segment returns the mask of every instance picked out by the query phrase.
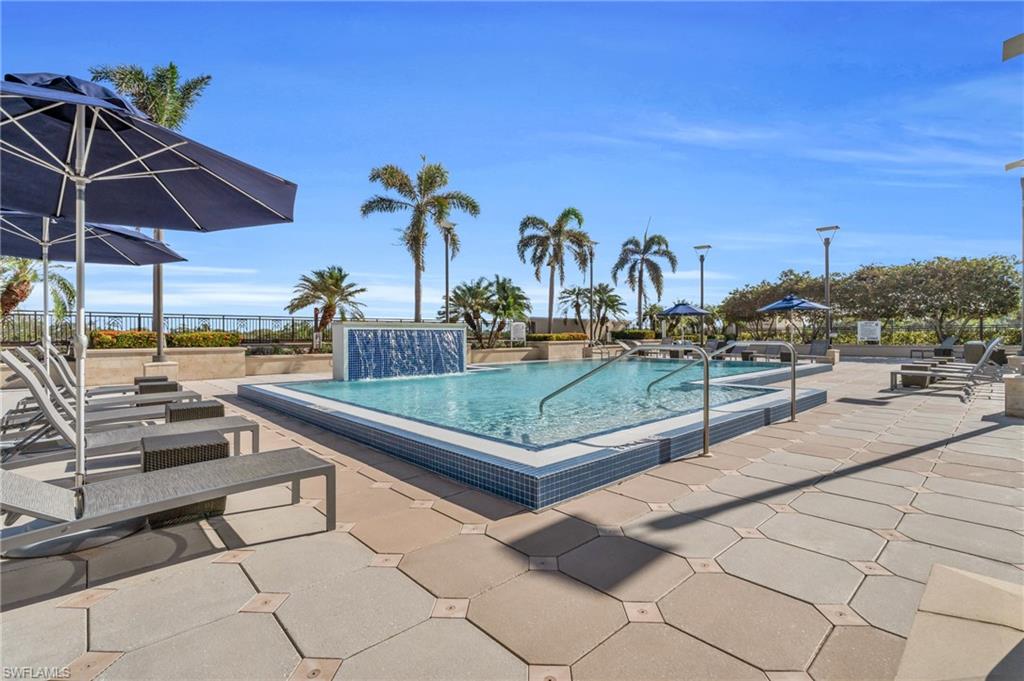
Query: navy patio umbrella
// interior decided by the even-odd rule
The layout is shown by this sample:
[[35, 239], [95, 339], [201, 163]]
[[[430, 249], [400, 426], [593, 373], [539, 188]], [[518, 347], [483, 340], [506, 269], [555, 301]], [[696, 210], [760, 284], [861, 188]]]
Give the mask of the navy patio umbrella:
[[[43, 264], [43, 347], [48, 348], [50, 343], [49, 324], [49, 282], [48, 269], [50, 261], [75, 262], [76, 225], [73, 220], [51, 218], [4, 210], [0, 215], [0, 255], [41, 260]], [[140, 266], [184, 261], [185, 259], [162, 242], [127, 228], [86, 223], [85, 261], [95, 263]], [[50, 352], [45, 352], [44, 365], [49, 368]]]
[[768, 305], [758, 308], [757, 312], [786, 312], [790, 330], [790, 341], [792, 341], [793, 333], [792, 313], [794, 310], [799, 311], [816, 311], [829, 310], [828, 306], [801, 298], [792, 293], [787, 295], [783, 298]]
[[692, 305], [684, 303], [679, 303], [659, 313], [658, 317], [685, 316], [705, 316], [711, 314], [707, 311]]
[[[56, 218], [74, 218], [76, 227], [76, 369], [79, 392], [85, 389], [84, 274], [87, 218], [92, 222], [178, 230], [208, 231], [292, 221], [296, 185], [225, 155], [152, 122], [118, 93], [86, 80], [47, 73], [7, 74], [0, 86], [0, 163], [3, 167], [0, 201], [1, 207]], [[76, 400], [76, 485], [84, 484], [84, 392]]]

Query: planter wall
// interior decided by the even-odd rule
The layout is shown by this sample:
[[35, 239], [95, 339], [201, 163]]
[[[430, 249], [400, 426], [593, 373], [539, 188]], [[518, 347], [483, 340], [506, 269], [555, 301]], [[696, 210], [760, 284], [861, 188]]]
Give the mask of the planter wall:
[[245, 357], [245, 376], [278, 374], [307, 373], [331, 373], [333, 364], [332, 355], [328, 354], [307, 354], [305, 355], [276, 355], [258, 356], [254, 355]]
[[584, 351], [587, 347], [587, 341], [529, 341], [527, 345], [538, 350], [539, 355], [536, 359], [551, 360], [562, 360], [583, 359], [583, 355]]
[[[194, 380], [245, 377], [245, 347], [224, 348], [166, 348], [167, 360], [178, 363], [176, 380]], [[87, 385], [97, 385], [131, 383], [134, 377], [143, 375], [145, 364], [152, 361], [154, 348], [137, 349], [89, 349], [86, 359]]]
[[525, 347], [497, 348], [470, 348], [469, 353], [469, 362], [473, 364], [496, 363], [506, 363], [541, 359], [541, 352], [536, 347]]

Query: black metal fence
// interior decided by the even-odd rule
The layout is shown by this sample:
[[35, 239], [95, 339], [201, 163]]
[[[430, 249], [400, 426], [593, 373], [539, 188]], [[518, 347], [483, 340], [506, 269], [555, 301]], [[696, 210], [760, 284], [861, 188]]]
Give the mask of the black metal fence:
[[[240, 333], [244, 344], [284, 343], [312, 342], [313, 317], [220, 315], [214, 314], [172, 314], [164, 313], [164, 332], [226, 331]], [[44, 319], [41, 311], [15, 311], [0, 322], [0, 340], [6, 344], [27, 344], [37, 342], [42, 338]], [[153, 330], [153, 322], [151, 313], [99, 312], [87, 311], [86, 316], [87, 330]], [[51, 324], [51, 340], [57, 344], [71, 343], [74, 332], [74, 320], [71, 316]], [[410, 321], [395, 318], [379, 318], [366, 320], [383, 322]], [[330, 343], [330, 326], [321, 340]]]

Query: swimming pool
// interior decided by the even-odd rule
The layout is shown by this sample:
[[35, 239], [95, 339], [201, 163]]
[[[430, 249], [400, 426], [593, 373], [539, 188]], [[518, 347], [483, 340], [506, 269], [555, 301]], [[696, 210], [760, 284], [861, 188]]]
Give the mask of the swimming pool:
[[[288, 384], [293, 390], [521, 446], [536, 449], [689, 413], [702, 408], [702, 365], [676, 360], [632, 359], [614, 364], [548, 402], [543, 416], [537, 408], [542, 398], [596, 367], [595, 361], [531, 362], [441, 376], [363, 381], [318, 381]], [[714, 361], [710, 368], [712, 379], [779, 369], [783, 365], [764, 362]], [[771, 391], [762, 388], [713, 385], [710, 392], [712, 408]], [[654, 387], [648, 396], [646, 385], [689, 363], [689, 367]]]

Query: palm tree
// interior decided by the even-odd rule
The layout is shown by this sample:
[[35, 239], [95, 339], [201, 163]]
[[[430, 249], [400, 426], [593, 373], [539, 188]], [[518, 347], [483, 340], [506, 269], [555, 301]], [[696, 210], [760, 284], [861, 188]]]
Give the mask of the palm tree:
[[573, 286], [562, 290], [558, 298], [560, 308], [567, 317], [570, 311], [571, 311], [580, 330], [584, 333], [589, 333], [583, 321], [582, 312], [589, 302], [590, 290], [589, 288], [578, 286]]
[[643, 314], [643, 319], [650, 323], [651, 330], [657, 332], [660, 320], [660, 316], [664, 309], [661, 305], [656, 303], [646, 305]]
[[522, 288], [516, 285], [508, 278], [496, 274], [493, 282], [494, 302], [491, 310], [493, 317], [488, 345], [493, 348], [496, 338], [504, 329], [508, 321], [526, 321], [532, 308], [529, 298]]
[[489, 312], [493, 304], [494, 292], [492, 283], [483, 277], [475, 280], [458, 284], [452, 290], [445, 305], [438, 313], [438, 317], [449, 323], [455, 322], [461, 317], [473, 334], [479, 346], [483, 346], [483, 332], [486, 322], [483, 315]]
[[[188, 114], [212, 79], [210, 75], [200, 75], [181, 82], [181, 76], [177, 66], [172, 61], [165, 66], [154, 66], [148, 75], [141, 66], [130, 64], [111, 66], [102, 65], [90, 68], [92, 80], [98, 82], [109, 82], [120, 92], [130, 97], [134, 105], [158, 124], [171, 129], [179, 130], [187, 118]], [[157, 336], [156, 361], [163, 361], [164, 343], [162, 285], [162, 264], [153, 265], [153, 323]], [[153, 236], [160, 241], [163, 237], [163, 229], [153, 229]]]
[[566, 251], [570, 252], [581, 271], [585, 270], [589, 261], [590, 237], [582, 228], [583, 216], [577, 208], [569, 207], [564, 210], [552, 224], [536, 216], [525, 216], [521, 222], [519, 229], [520, 238], [517, 245], [517, 251], [521, 261], [525, 263], [529, 254], [530, 264], [534, 266], [536, 281], [540, 281], [543, 267], [549, 267], [548, 317], [548, 333], [552, 332], [553, 324], [556, 274], [560, 284], [564, 284], [565, 276], [564, 270]]
[[338, 266], [331, 266], [324, 269], [313, 270], [310, 274], [301, 276], [294, 289], [294, 296], [285, 309], [290, 314], [311, 306], [318, 306], [319, 316], [315, 324], [314, 331], [321, 334], [330, 324], [337, 315], [342, 322], [350, 318], [358, 320], [364, 318], [360, 308], [364, 305], [354, 299], [359, 295], [365, 293], [366, 289], [347, 281], [349, 274]]
[[594, 316], [596, 321], [593, 333], [595, 339], [607, 326], [611, 320], [620, 320], [625, 319], [627, 312], [627, 307], [623, 298], [617, 293], [612, 285], [605, 283], [600, 283], [594, 287]]
[[369, 177], [370, 183], [378, 183], [385, 189], [397, 193], [398, 197], [375, 195], [361, 205], [361, 214], [364, 218], [375, 213], [396, 213], [406, 211], [411, 213], [410, 221], [402, 233], [402, 241], [414, 262], [414, 283], [415, 321], [422, 321], [421, 309], [422, 293], [421, 275], [425, 269], [424, 255], [427, 239], [427, 223], [433, 223], [454, 253], [458, 251], [459, 243], [454, 224], [448, 219], [452, 210], [460, 210], [474, 217], [479, 214], [479, 206], [475, 199], [463, 192], [454, 190], [443, 191], [449, 182], [448, 172], [441, 163], [427, 163], [425, 156], [421, 156], [422, 165], [417, 173], [415, 184], [405, 171], [395, 165], [385, 165], [371, 169]]
[[626, 281], [630, 289], [637, 291], [637, 327], [643, 327], [644, 300], [646, 296], [646, 284], [647, 278], [653, 286], [659, 301], [662, 295], [664, 280], [661, 265], [654, 259], [659, 258], [667, 261], [674, 273], [677, 267], [677, 259], [674, 253], [670, 250], [668, 240], [660, 234], [649, 235], [646, 229], [641, 239], [632, 236], [623, 242], [619, 257], [612, 269], [612, 281], [618, 284], [618, 275], [626, 269]]
[[[35, 284], [41, 280], [41, 274], [38, 268], [39, 263], [32, 259], [4, 256], [0, 258], [0, 317], [6, 317], [30, 296]], [[69, 281], [58, 273], [51, 271], [49, 275], [50, 294], [54, 318], [59, 321], [65, 318], [74, 305], [75, 289]]]

